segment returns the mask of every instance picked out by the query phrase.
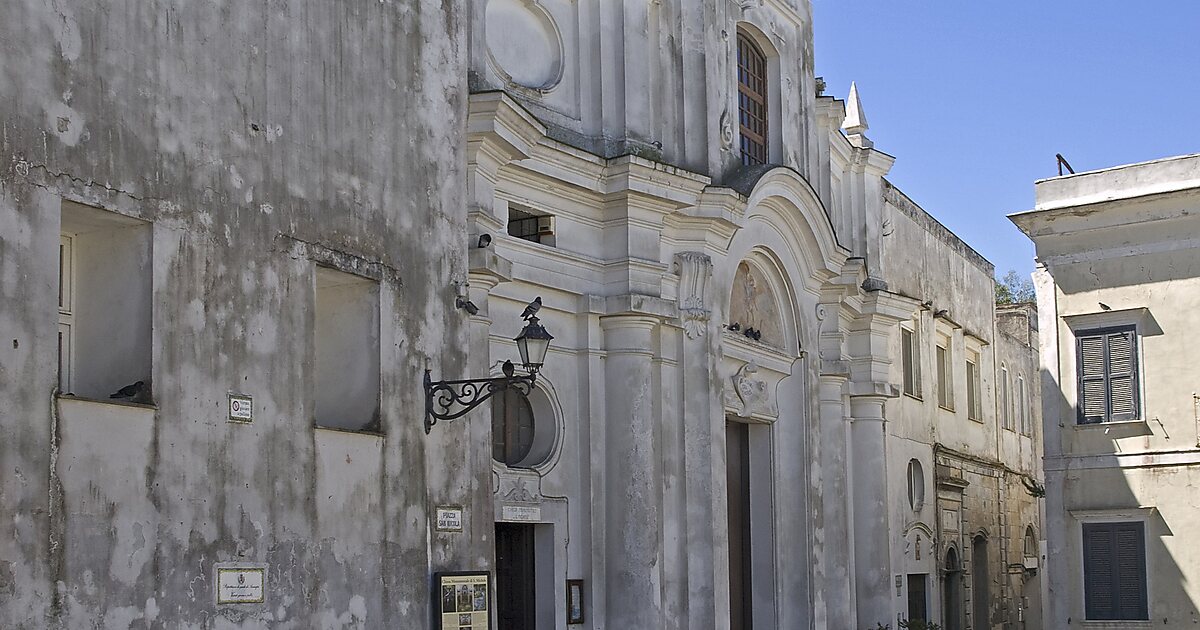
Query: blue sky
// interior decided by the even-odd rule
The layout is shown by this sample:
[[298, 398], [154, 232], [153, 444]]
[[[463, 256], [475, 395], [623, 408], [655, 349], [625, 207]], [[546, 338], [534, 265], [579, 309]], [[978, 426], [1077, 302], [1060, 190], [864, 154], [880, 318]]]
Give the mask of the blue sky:
[[1013, 268], [1026, 275], [1033, 270], [1033, 246], [1004, 216], [1033, 206], [1033, 181], [1058, 174], [1054, 155], [1061, 152], [1078, 172], [1200, 151], [1200, 0], [1144, 0], [1137, 2], [1106, 0], [814, 0], [817, 69], [828, 83], [827, 93], [844, 99], [852, 80], [857, 82], [875, 147], [898, 158], [889, 179], [997, 266], [997, 276]]

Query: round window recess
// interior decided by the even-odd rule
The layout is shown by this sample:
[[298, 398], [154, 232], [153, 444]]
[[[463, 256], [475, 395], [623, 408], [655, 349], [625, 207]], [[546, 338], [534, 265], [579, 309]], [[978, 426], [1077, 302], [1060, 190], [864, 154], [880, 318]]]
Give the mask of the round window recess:
[[909, 463], [907, 472], [908, 488], [908, 498], [910, 506], [914, 511], [918, 511], [923, 507], [925, 496], [925, 484], [922, 466], [918, 460], [912, 459]]
[[548, 411], [544, 395], [536, 389], [528, 396], [511, 389], [495, 394], [492, 399], [492, 435], [494, 460], [512, 468], [532, 468], [543, 463], [548, 459], [554, 444], [554, 429], [552, 413]]
[[563, 48], [558, 29], [545, 9], [532, 0], [488, 0], [485, 11], [485, 25], [487, 49], [492, 63], [506, 80], [518, 86], [543, 91], [549, 90], [561, 81], [563, 70]]

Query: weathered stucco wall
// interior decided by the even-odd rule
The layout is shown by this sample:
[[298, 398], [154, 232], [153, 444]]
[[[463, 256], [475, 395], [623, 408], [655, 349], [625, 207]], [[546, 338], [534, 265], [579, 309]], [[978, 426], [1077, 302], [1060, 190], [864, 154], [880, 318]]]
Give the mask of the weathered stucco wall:
[[[1166, 628], [1193, 627], [1198, 618], [1200, 556], [1195, 550], [1195, 485], [1200, 482], [1200, 408], [1196, 396], [1194, 358], [1200, 350], [1195, 332], [1200, 297], [1200, 253], [1194, 235], [1200, 232], [1200, 156], [1193, 154], [1037, 182], [1037, 209], [1010, 217], [1035, 243], [1040, 268], [1034, 275], [1041, 315], [1042, 377], [1045, 441], [1047, 556], [1054, 560], [1045, 567], [1048, 583], [1047, 622], [1059, 626], [1073, 620], [1084, 627], [1107, 627], [1087, 619], [1083, 589], [1082, 525], [1086, 522], [1140, 521], [1144, 526], [1147, 584], [1148, 624]], [[1077, 331], [1133, 325], [1137, 346], [1137, 412], [1136, 419], [1092, 424], [1078, 423]]]
[[[461, 3], [330, 3], [50, 2], [7, 2], [0, 28], [5, 61], [0, 68], [0, 396], [0, 508], [0, 627], [127, 627], [133, 622], [174, 627], [419, 627], [427, 623], [429, 570], [490, 566], [489, 537], [430, 538], [427, 505], [490, 494], [485, 460], [466, 448], [471, 422], [442, 427], [428, 439], [420, 429], [421, 371], [428, 357], [437, 372], [461, 374], [466, 327], [453, 305], [452, 281], [465, 279], [462, 134], [465, 111], [465, 22]], [[150, 284], [153, 294], [150, 374], [154, 407], [119, 406], [51, 396], [56, 384], [55, 316], [57, 244], [63, 198], [148, 222], [152, 231]], [[382, 437], [313, 431], [313, 392], [339, 386], [312, 379], [313, 273], [317, 262], [379, 281]], [[237, 560], [270, 565], [266, 604], [217, 609], [213, 603], [213, 563]], [[232, 391], [254, 396], [255, 418], [250, 426], [227, 423], [226, 394]]]

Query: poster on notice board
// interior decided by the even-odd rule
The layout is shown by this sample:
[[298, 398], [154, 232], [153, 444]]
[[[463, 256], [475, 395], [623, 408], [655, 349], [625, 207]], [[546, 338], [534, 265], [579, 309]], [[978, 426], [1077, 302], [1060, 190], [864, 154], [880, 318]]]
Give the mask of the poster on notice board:
[[489, 590], [490, 572], [442, 572], [434, 574], [434, 589], [435, 629], [440, 630], [488, 630], [490, 626], [490, 595]]

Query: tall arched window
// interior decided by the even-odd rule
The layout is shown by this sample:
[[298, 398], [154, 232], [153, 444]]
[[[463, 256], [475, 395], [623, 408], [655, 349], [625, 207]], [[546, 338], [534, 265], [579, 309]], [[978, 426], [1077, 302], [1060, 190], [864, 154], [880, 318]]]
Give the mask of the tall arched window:
[[768, 69], [767, 58], [758, 45], [748, 36], [739, 32], [737, 36], [737, 51], [740, 147], [741, 160], [744, 165], [764, 164], [768, 162]]

